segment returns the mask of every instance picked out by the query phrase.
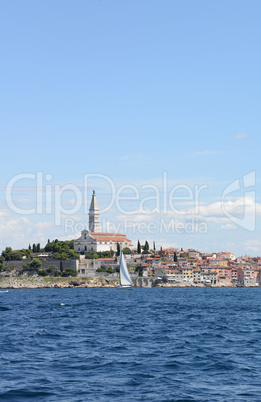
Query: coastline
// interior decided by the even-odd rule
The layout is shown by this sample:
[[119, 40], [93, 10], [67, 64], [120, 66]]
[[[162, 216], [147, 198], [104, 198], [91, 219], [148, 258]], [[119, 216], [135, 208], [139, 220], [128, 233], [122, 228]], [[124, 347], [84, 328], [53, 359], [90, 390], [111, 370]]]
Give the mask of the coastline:
[[[115, 288], [119, 285], [119, 281], [116, 279], [112, 279], [108, 280], [103, 277], [77, 277], [73, 278], [71, 277], [67, 278], [63, 277], [15, 277], [11, 278], [1, 277], [0, 280], [0, 289], [4, 290], [7, 289], [31, 289], [74, 288]], [[219, 283], [215, 285], [207, 286], [203, 284], [177, 283], [173, 284], [165, 283], [160, 283], [155, 287], [166, 288], [203, 288], [210, 287], [215, 288], [234, 287], [238, 287], [234, 285], [227, 283]]]

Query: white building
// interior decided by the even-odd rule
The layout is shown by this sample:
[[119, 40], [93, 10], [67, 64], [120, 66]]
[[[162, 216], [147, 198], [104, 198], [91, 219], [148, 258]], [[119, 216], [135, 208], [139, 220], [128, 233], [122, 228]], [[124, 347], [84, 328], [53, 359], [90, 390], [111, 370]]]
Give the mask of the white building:
[[113, 250], [115, 253], [117, 250], [117, 243], [119, 243], [122, 249], [126, 247], [132, 248], [132, 244], [130, 240], [125, 237], [127, 236], [120, 233], [107, 233], [99, 232], [99, 212], [95, 194], [94, 190], [89, 211], [89, 230], [85, 229], [86, 230], [81, 231], [81, 235], [78, 239], [74, 240], [74, 250], [78, 252], [78, 253], [82, 252], [95, 251], [97, 252], [102, 251], [108, 251]]

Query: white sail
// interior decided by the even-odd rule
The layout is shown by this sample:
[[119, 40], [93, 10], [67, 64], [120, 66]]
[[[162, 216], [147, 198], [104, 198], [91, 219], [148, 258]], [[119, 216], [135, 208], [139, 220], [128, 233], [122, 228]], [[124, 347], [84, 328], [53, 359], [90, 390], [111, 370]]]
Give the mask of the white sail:
[[120, 282], [121, 286], [132, 286], [132, 282], [129, 274], [125, 259], [122, 250], [121, 252], [120, 269]]

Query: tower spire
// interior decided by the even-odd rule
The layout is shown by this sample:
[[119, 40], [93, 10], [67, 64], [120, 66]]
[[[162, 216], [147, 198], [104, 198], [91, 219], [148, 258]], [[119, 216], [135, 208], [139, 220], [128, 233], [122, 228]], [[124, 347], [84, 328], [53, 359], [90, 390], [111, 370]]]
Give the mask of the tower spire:
[[92, 198], [89, 211], [89, 228], [90, 232], [99, 232], [99, 210], [97, 204], [95, 193], [95, 190], [93, 190]]

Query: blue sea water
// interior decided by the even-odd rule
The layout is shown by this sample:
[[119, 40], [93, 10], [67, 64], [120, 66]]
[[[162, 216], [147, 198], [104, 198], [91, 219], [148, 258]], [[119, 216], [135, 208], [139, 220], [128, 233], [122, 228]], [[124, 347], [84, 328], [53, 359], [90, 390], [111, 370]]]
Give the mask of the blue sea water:
[[245, 288], [136, 288], [131, 291], [120, 291], [116, 289], [57, 289], [11, 290], [7, 293], [0, 293], [0, 401], [154, 401], [261, 401], [261, 290]]

